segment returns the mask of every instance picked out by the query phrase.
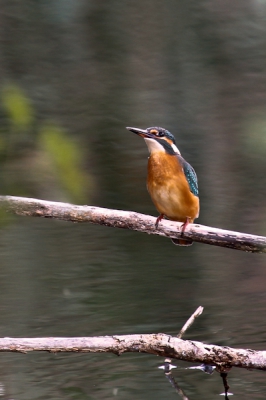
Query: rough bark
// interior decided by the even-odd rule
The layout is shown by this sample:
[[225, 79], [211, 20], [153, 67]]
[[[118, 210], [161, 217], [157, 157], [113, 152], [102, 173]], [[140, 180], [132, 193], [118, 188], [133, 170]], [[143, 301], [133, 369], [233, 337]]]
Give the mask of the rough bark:
[[59, 337], [55, 338], [51, 337], [45, 338], [10, 338], [6, 337], [0, 339], [0, 351], [5, 352], [17, 352], [26, 353], [32, 351], [65, 352], [107, 353], [112, 353], [118, 355], [128, 352], [147, 353], [169, 358], [192, 362], [197, 362], [216, 366], [219, 371], [227, 371], [232, 367], [241, 367], [239, 368], [266, 370], [266, 351], [259, 351], [240, 349], [236, 349], [209, 344], [205, 344], [197, 341], [184, 340], [161, 333], [159, 334], [114, 335], [116, 336], [63, 338]]
[[[160, 222], [158, 229], [155, 228], [156, 218], [131, 211], [125, 211], [103, 208], [92, 206], [83, 206], [57, 202], [28, 198], [8, 196], [0, 196], [0, 203], [5, 209], [18, 215], [39, 217], [56, 219], [74, 222], [87, 222], [112, 227], [135, 230], [143, 233], [154, 234], [170, 238], [181, 238], [181, 223], [165, 220]], [[266, 237], [219, 229], [197, 224], [189, 224], [184, 232], [183, 237], [197, 242], [250, 252], [257, 253], [266, 253]]]

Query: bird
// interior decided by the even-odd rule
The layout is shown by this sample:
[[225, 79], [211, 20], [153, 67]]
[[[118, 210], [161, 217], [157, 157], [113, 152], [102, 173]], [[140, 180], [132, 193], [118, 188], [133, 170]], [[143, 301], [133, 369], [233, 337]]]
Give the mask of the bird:
[[[133, 127], [125, 127], [130, 131], [138, 135], [144, 139], [150, 153], [148, 160], [147, 188], [151, 198], [159, 214], [154, 227], [157, 229], [161, 220], [165, 217], [170, 220], [182, 222], [181, 231], [182, 236], [188, 224], [193, 222], [199, 215], [200, 208], [197, 176], [192, 166], [182, 157], [180, 152], [177, 147], [174, 135], [167, 130], [161, 127], [150, 127], [146, 129], [142, 129]], [[174, 244], [182, 246], [189, 246], [194, 242], [189, 239], [180, 238], [178, 239], [171, 239]]]

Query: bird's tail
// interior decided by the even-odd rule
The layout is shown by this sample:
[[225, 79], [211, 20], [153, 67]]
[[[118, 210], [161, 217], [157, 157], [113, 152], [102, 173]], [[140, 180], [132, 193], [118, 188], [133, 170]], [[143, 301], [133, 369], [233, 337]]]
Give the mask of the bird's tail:
[[172, 241], [175, 245], [184, 246], [191, 246], [193, 243], [193, 241], [188, 239], [171, 239]]

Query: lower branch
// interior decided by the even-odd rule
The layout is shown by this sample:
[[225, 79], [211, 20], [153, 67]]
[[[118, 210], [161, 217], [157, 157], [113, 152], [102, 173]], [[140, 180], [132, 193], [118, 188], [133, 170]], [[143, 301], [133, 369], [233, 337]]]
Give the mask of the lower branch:
[[181, 223], [165, 220], [160, 222], [158, 229], [155, 228], [156, 218], [130, 211], [124, 211], [102, 208], [91, 206], [81, 206], [64, 203], [41, 200], [29, 198], [6, 196], [0, 196], [0, 203], [6, 211], [10, 211], [18, 215], [39, 217], [56, 219], [74, 222], [87, 222], [106, 226], [133, 230], [145, 233], [158, 235], [170, 238], [187, 238], [197, 242], [240, 250], [248, 252], [254, 252], [261, 253], [266, 252], [266, 237], [258, 236], [214, 228], [196, 224], [189, 224], [183, 234], [181, 231]]
[[232, 367], [237, 367], [251, 369], [266, 370], [266, 351], [258, 351], [232, 348], [206, 344], [195, 341], [184, 340], [164, 334], [141, 334], [137, 335], [124, 335], [93, 337], [59, 338], [0, 338], [0, 352], [19, 352], [26, 353], [30, 351], [69, 352], [104, 353], [113, 353], [117, 355], [128, 352], [146, 353], [191, 362], [197, 362], [216, 366], [217, 370], [221, 372], [226, 372]]

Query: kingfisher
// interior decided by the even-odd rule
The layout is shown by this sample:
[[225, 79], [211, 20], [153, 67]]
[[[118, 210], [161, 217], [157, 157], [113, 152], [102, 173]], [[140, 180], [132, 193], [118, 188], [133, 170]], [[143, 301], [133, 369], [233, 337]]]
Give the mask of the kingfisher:
[[[159, 214], [155, 224], [156, 230], [161, 220], [165, 217], [170, 220], [182, 222], [181, 234], [183, 234], [188, 224], [193, 222], [199, 215], [199, 197], [197, 176], [192, 166], [182, 157], [180, 152], [177, 147], [174, 135], [167, 130], [161, 127], [150, 127], [146, 129], [127, 127], [128, 130], [144, 138], [150, 153], [148, 161], [147, 188], [153, 202]], [[190, 239], [181, 238], [172, 240], [174, 244], [182, 246], [188, 246], [193, 243]]]

